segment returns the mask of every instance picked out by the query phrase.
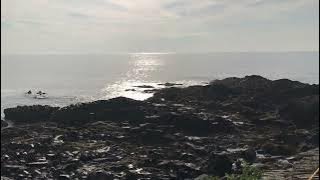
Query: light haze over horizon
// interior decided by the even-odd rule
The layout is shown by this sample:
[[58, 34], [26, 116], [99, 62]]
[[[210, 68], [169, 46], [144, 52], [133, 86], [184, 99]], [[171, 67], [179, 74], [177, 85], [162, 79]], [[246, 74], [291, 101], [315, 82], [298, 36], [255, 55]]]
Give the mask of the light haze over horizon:
[[1, 0], [1, 54], [27, 54], [66, 53], [114, 53], [123, 52], [127, 53], [140, 52], [222, 52], [279, 51], [283, 52], [294, 51], [319, 51], [319, 0], [313, 0], [135, 0], [27, 0]]

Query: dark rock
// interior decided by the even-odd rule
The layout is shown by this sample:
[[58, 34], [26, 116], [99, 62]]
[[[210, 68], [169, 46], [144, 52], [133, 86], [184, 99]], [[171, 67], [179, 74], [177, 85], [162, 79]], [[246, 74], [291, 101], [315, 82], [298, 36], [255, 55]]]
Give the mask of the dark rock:
[[149, 85], [138, 85], [140, 86], [135, 86], [133, 87], [142, 88], [155, 88], [153, 86]]
[[160, 91], [160, 89], [148, 89], [143, 91], [145, 93], [154, 93]]
[[170, 170], [176, 173], [175, 176], [176, 174], [177, 179], [182, 179], [193, 178], [201, 174], [200, 168], [195, 165], [196, 164], [189, 163], [185, 163], [181, 161], [175, 161], [165, 160], [157, 164], [161, 169], [165, 169]]
[[[276, 167], [282, 168], [287, 166], [279, 165], [278, 154], [293, 164], [307, 156], [304, 152], [297, 159], [295, 153], [317, 149], [319, 144], [318, 111], [314, 109], [318, 107], [319, 85], [310, 85], [284, 79], [273, 81], [257, 76], [248, 76], [243, 78], [229, 78], [217, 81], [205, 86], [193, 86], [185, 88], [167, 88], [159, 90], [153, 97], [145, 101], [138, 101], [123, 97], [73, 105], [62, 108], [46, 108], [42, 106], [19, 107], [6, 110], [7, 116], [18, 119], [12, 128], [2, 128], [1, 133], [1, 175], [16, 179], [133, 179], [193, 179], [202, 174], [222, 177], [227, 173], [242, 173], [241, 163], [244, 158], [248, 163], [258, 162], [268, 169]], [[308, 158], [316, 159], [317, 153], [309, 153]], [[254, 149], [260, 149], [258, 160]], [[307, 167], [306, 163], [298, 164]], [[24, 115], [29, 119], [25, 122]], [[234, 164], [232, 172], [232, 163], [236, 160]]]
[[132, 172], [128, 171], [127, 170], [125, 177], [126, 180], [137, 180], [138, 179], [138, 175]]
[[267, 89], [269, 87], [270, 87], [272, 81], [269, 80], [263, 77], [255, 75], [250, 75], [252, 76], [246, 76], [243, 78], [228, 78], [221, 80], [216, 80], [212, 82], [211, 81], [211, 85], [217, 85], [217, 84], [221, 85], [234, 89], [239, 89], [243, 92], [254, 92]]
[[162, 98], [166, 100], [180, 102], [184, 102], [198, 100], [196, 101], [201, 100], [205, 101], [210, 100], [219, 100], [226, 99], [230, 96], [237, 93], [236, 91], [230, 88], [223, 85], [217, 84], [213, 85], [199, 86], [192, 86], [184, 88], [174, 88], [176, 87], [162, 89], [154, 94], [154, 97], [150, 98], [151, 101], [157, 101]]
[[157, 85], [167, 86], [166, 87], [176, 86], [182, 85], [184, 84], [179, 83], [170, 83], [166, 82], [168, 83], [161, 83]]
[[207, 161], [206, 173], [207, 171], [210, 175], [211, 174], [222, 177], [223, 176], [227, 173], [230, 173], [232, 169], [232, 165], [233, 163], [228, 156], [224, 155], [221, 155], [212, 153], [209, 158], [208, 163]]
[[266, 144], [262, 145], [261, 149], [267, 153], [271, 155], [285, 155], [289, 156], [297, 152], [297, 147], [295, 146], [281, 145], [270, 143], [264, 143]]
[[1, 121], [1, 128], [3, 128], [8, 127], [8, 123], [6, 121], [2, 120]]
[[211, 122], [207, 120], [203, 120], [193, 115], [189, 114], [167, 114], [164, 116], [160, 117], [161, 121], [166, 124], [170, 124], [174, 125], [174, 128], [178, 130], [182, 131], [188, 135], [199, 135], [199, 136], [203, 135], [207, 135], [215, 131], [211, 128], [213, 127], [211, 123]]
[[136, 138], [134, 139], [140, 143], [145, 144], [150, 144], [148, 145], [154, 144], [152, 145], [159, 144], [167, 144], [172, 142], [173, 140], [168, 137], [167, 136], [163, 131], [158, 130], [144, 129], [143, 131], [137, 134], [135, 133], [132, 134], [131, 137]]
[[107, 121], [105, 120], [116, 121], [129, 120], [133, 121], [138, 120], [144, 118], [145, 114], [141, 109], [144, 104], [144, 102], [122, 97], [118, 97], [120, 98], [116, 98], [108, 100], [102, 100], [94, 102], [68, 106], [60, 109], [52, 115], [52, 120], [59, 123], [61, 125], [83, 125], [90, 122], [99, 121]]
[[134, 89], [127, 89], [124, 91], [137, 91]]
[[87, 178], [87, 180], [113, 180], [114, 178], [114, 177], [111, 173], [104, 171], [95, 171], [91, 173], [90, 173]]
[[206, 174], [203, 174], [195, 178], [195, 180], [205, 180], [210, 179], [210, 176]]
[[65, 174], [61, 174], [60, 176], [59, 174], [58, 180], [69, 180], [70, 179], [70, 175]]
[[39, 162], [31, 162], [27, 164], [28, 166], [35, 167], [42, 167], [47, 165], [49, 163], [46, 161], [41, 161]]
[[35, 105], [31, 106], [18, 106], [14, 108], [10, 108], [4, 109], [5, 118], [9, 120], [11, 120], [15, 122], [23, 123], [38, 122], [45, 121], [49, 119], [51, 115], [59, 109], [58, 107], [45, 106], [39, 105]]
[[288, 103], [285, 107], [280, 110], [280, 114], [282, 117], [286, 119], [291, 120], [299, 127], [305, 128], [306, 127], [319, 127], [319, 95], [313, 95], [315, 96], [310, 96], [293, 100]]
[[308, 140], [308, 142], [317, 146], [319, 146], [319, 130], [317, 130], [317, 132], [311, 136]]
[[249, 162], [253, 162], [255, 161], [257, 157], [256, 158], [256, 153], [254, 149], [253, 148], [249, 148], [243, 152], [244, 159]]

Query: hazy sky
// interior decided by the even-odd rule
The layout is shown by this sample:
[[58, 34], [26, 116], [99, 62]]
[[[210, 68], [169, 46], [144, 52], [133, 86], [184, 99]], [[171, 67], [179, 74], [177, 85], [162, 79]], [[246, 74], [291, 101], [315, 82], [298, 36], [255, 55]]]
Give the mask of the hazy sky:
[[192, 52], [225, 51], [318, 51], [319, 45], [319, 0], [313, 0], [1, 0], [1, 53], [99, 53], [122, 52]]

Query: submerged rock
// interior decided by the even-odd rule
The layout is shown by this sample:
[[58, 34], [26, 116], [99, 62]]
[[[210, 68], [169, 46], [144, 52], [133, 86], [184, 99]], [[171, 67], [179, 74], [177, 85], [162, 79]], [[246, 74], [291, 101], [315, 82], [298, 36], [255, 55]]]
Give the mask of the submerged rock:
[[161, 83], [157, 85], [167, 86], [165, 87], [175, 86], [179, 86], [184, 84], [178, 83], [172, 83], [166, 82], [168, 83]]
[[149, 85], [138, 85], [140, 86], [135, 86], [133, 87], [142, 88], [148, 88], [146, 89], [151, 88], [155, 88], [153, 86]]

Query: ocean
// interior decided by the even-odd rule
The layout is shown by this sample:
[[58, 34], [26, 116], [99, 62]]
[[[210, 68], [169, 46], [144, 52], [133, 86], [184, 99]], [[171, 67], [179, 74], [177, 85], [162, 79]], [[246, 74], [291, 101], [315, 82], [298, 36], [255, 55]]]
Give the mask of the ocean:
[[[62, 54], [22, 55], [1, 55], [1, 113], [4, 108], [22, 105], [44, 104], [56, 106], [63, 106], [75, 103], [104, 99], [121, 96], [142, 100], [152, 96], [152, 94], [142, 92], [146, 89], [134, 87], [141, 85], [149, 85], [159, 88], [164, 87], [158, 84], [160, 83], [170, 82], [175, 83], [180, 83], [186, 86], [200, 84], [206, 84], [212, 80], [230, 77], [242, 77], [246, 75], [260, 75], [270, 79], [276, 79], [285, 78], [300, 81], [306, 83], [315, 84], [319, 83], [319, 52], [283, 52], [279, 53], [257, 52], [242, 52], [240, 53], [157, 53], [107, 54]], [[41, 99], [37, 99], [24, 93], [30, 90], [35, 92], [40, 90], [47, 93], [47, 98]]]

